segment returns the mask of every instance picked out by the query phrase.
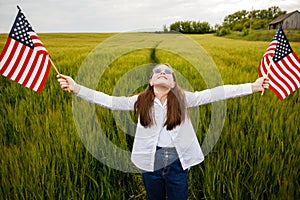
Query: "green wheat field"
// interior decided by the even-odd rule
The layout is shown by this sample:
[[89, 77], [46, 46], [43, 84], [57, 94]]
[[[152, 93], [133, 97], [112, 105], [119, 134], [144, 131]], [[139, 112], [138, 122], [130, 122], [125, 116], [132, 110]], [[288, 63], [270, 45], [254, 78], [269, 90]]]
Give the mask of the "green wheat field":
[[[111, 168], [103, 164], [91, 155], [82, 143], [76, 129], [72, 111], [72, 94], [61, 90], [56, 78], [56, 73], [52, 68], [42, 93], [37, 93], [2, 76], [0, 78], [0, 97], [1, 101], [0, 116], [0, 199], [106, 199], [146, 199], [146, 195], [140, 173], [125, 173]], [[189, 176], [189, 199], [260, 199], [270, 199], [279, 200], [300, 199], [300, 98], [300, 91], [295, 92], [281, 102], [272, 91], [268, 90], [262, 96], [258, 94], [227, 100], [227, 111], [222, 133], [218, 141], [203, 163], [191, 168]], [[270, 41], [248, 41], [228, 39], [209, 35], [188, 35], [198, 43], [211, 55], [222, 77], [224, 84], [236, 84], [254, 81], [258, 76], [258, 65]], [[115, 35], [114, 33], [50, 33], [39, 35], [60, 73], [75, 77], [84, 59], [98, 44]], [[155, 61], [169, 63], [186, 78], [196, 91], [208, 88], [202, 78], [187, 61], [169, 52], [157, 51], [153, 55], [153, 49], [140, 49], [122, 56], [113, 62], [100, 81], [97, 89], [111, 94], [114, 86], [124, 73], [132, 68]], [[130, 151], [132, 140], [126, 139], [126, 134], [119, 130], [109, 110], [97, 107], [97, 113], [108, 137], [115, 144]], [[210, 122], [211, 105], [199, 106], [200, 120], [197, 135], [201, 144]], [[291, 42], [292, 49], [300, 56], [300, 42]], [[7, 34], [0, 34], [0, 49], [2, 50], [7, 38]]]

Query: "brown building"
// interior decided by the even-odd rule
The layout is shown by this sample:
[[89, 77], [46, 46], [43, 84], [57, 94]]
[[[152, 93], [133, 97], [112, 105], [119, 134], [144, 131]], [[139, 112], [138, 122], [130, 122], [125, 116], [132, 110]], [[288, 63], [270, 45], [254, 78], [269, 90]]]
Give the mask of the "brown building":
[[278, 29], [281, 23], [283, 29], [300, 29], [300, 13], [297, 9], [296, 11], [282, 15], [276, 18], [272, 21], [269, 24], [269, 30], [272, 29]]

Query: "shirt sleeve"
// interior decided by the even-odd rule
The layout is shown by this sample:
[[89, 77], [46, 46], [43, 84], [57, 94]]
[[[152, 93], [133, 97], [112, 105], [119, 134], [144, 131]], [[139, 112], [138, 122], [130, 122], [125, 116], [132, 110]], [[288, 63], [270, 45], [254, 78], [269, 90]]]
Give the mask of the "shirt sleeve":
[[130, 96], [131, 97], [121, 96], [111, 96], [102, 92], [101, 92], [87, 88], [81, 85], [78, 93], [77, 96], [90, 102], [112, 110], [134, 110], [134, 103], [136, 102], [138, 95]]
[[185, 93], [188, 107], [192, 107], [206, 104], [222, 100], [248, 95], [253, 93], [252, 90], [251, 83], [247, 83], [245, 84], [233, 85], [229, 85], [219, 86], [211, 89], [207, 89], [202, 91], [191, 92], [187, 92]]

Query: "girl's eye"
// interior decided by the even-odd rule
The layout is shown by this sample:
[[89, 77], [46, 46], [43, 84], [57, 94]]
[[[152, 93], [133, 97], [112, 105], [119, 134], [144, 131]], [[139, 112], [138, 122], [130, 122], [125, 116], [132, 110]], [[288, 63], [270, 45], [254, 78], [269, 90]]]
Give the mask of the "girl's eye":
[[172, 74], [172, 71], [170, 69], [166, 69], [164, 70], [166, 74]]
[[153, 70], [153, 72], [158, 74], [159, 72], [160, 74], [162, 70], [159, 68], [157, 68]]

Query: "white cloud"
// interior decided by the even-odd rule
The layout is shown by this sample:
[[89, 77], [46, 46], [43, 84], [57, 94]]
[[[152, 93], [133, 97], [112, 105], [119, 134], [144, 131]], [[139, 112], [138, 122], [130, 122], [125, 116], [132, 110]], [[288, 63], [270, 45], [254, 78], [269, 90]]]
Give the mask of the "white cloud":
[[95, 31], [99, 32], [116, 31], [127, 31], [139, 29], [152, 28], [162, 29], [162, 25], [169, 25], [175, 21], [184, 20], [208, 21], [212, 26], [223, 21], [224, 17], [237, 11], [241, 10], [262, 9], [266, 9], [272, 6], [278, 6], [283, 10], [290, 12], [300, 8], [300, 4], [299, 0], [209, 0], [207, 1], [199, 0], [139, 0], [67, 0], [63, 1], [59, 0], [46, 0], [42, 1], [34, 0], [10, 0], [9, 3], [3, 3], [5, 0], [0, 0], [0, 28], [0, 32], [8, 32], [10, 29], [17, 12], [16, 5], [20, 5], [37, 32], [90, 32]]

